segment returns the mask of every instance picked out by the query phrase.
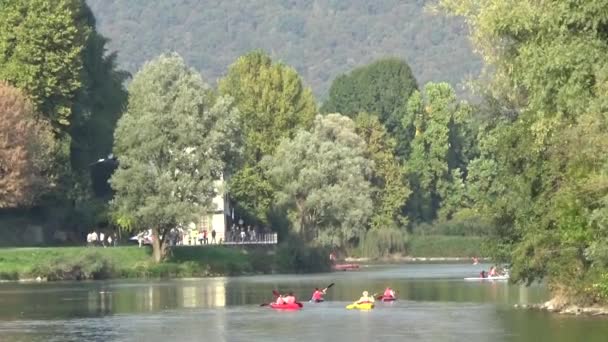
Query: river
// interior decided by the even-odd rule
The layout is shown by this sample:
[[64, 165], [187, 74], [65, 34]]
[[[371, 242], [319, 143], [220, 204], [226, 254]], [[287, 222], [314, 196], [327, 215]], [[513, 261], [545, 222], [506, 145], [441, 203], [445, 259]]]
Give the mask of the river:
[[[442, 264], [409, 264], [364, 267], [360, 271], [305, 275], [282, 275], [149, 281], [108, 281], [22, 284], [14, 283], [0, 284], [0, 340], [5, 342], [24, 341], [118, 341], [172, 342], [183, 341], [408, 341], [555, 341], [608, 341], [608, 323], [605, 318], [566, 316], [512, 308], [514, 304], [538, 303], [549, 298], [543, 285], [527, 287], [498, 282], [463, 281], [463, 277], [476, 275], [484, 265]], [[325, 303], [315, 304], [306, 303], [301, 311], [276, 311], [259, 305], [272, 299], [272, 290], [293, 291], [306, 300], [314, 287], [324, 287], [332, 282], [336, 284], [328, 291]], [[359, 297], [362, 291], [381, 292], [388, 285], [398, 291], [399, 301], [392, 303], [380, 303], [371, 311], [346, 310], [345, 305]]]

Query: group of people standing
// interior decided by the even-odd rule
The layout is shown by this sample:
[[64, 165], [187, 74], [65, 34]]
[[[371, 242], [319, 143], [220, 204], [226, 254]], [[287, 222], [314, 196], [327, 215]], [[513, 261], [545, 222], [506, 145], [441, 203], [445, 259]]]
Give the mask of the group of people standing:
[[248, 242], [253, 242], [257, 240], [260, 235], [260, 231], [258, 227], [253, 227], [249, 225], [245, 227], [239, 224], [240, 225], [233, 224], [229, 230], [227, 237], [227, 242], [239, 242], [243, 243]]
[[98, 234], [97, 231], [93, 231], [87, 234], [87, 246], [92, 247], [100, 246], [103, 247], [112, 247], [117, 245], [118, 241], [117, 237], [115, 232], [106, 234], [101, 230]]

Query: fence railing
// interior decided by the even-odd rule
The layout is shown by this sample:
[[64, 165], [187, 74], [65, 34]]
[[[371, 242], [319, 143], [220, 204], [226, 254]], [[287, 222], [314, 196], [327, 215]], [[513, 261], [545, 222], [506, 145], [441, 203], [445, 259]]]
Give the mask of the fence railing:
[[228, 235], [224, 238], [226, 238], [222, 243], [227, 245], [264, 244], [278, 244], [278, 233], [267, 233], [265, 234], [261, 234], [254, 236], [245, 236], [243, 237], [239, 235], [234, 236]]

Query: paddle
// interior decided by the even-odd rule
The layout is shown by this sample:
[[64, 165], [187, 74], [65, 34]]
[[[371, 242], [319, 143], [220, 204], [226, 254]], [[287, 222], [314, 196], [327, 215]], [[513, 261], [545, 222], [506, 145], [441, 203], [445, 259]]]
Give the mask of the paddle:
[[[274, 296], [275, 297], [279, 297], [280, 295], [280, 293], [276, 290], [272, 290], [272, 292]], [[268, 306], [272, 304], [273, 303], [264, 303], [260, 304], [260, 307]]]
[[[333, 286], [334, 286], [335, 283], [330, 283], [327, 287], [322, 290], [323, 293], [325, 293], [325, 291]], [[309, 301], [309, 302], [313, 302], [315, 300], [311, 298]]]

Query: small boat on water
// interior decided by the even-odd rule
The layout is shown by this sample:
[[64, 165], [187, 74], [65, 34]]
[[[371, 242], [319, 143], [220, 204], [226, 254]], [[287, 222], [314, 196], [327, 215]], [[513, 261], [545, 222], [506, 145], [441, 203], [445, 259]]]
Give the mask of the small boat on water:
[[374, 303], [373, 303], [367, 302], [369, 303], [353, 303], [346, 306], [346, 309], [353, 309], [366, 310], [370, 310], [374, 308]]
[[298, 302], [294, 303], [286, 303], [282, 304], [272, 303], [269, 305], [272, 309], [281, 310], [300, 310], [303, 306], [303, 304]]
[[334, 264], [332, 267], [333, 270], [340, 271], [355, 270], [360, 268], [359, 264], [354, 264], [350, 263], [352, 264]]
[[509, 275], [501, 275], [499, 276], [495, 276], [491, 277], [489, 276], [484, 278], [482, 277], [470, 277], [464, 278], [464, 280], [471, 281], [505, 281], [509, 279]]
[[385, 296], [380, 297], [382, 298], [378, 298], [383, 302], [391, 302], [396, 301], [397, 298], [395, 297]]

